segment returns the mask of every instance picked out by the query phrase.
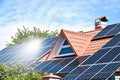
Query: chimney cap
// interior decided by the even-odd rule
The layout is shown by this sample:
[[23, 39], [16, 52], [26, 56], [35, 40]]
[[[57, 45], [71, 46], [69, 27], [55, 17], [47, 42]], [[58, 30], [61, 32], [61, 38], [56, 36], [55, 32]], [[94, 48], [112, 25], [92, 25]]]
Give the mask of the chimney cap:
[[104, 22], [108, 22], [108, 19], [104, 16], [97, 18], [94, 20], [99, 20]]

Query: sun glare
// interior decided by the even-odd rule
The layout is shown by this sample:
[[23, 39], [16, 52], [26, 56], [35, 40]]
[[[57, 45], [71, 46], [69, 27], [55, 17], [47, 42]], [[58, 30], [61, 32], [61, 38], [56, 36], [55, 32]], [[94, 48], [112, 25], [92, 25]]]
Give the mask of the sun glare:
[[42, 45], [41, 42], [43, 42], [39, 39], [35, 39], [37, 40], [33, 40], [28, 42], [23, 46], [22, 50], [24, 57], [32, 57], [30, 56], [34, 57], [35, 54], [38, 54], [38, 52], [40, 49]]

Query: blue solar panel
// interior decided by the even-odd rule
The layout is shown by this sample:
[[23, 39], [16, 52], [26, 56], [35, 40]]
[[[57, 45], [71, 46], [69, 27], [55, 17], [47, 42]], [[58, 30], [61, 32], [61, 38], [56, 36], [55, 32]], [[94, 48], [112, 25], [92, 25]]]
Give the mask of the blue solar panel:
[[[115, 27], [119, 25], [118, 23], [116, 24], [114, 24], [106, 26], [105, 28], [94, 37], [95, 38], [103, 37], [104, 36], [115, 28]], [[111, 35], [110, 33], [109, 35]]]
[[118, 26], [114, 26], [116, 27], [112, 29], [114, 30], [112, 30], [105, 35], [105, 36], [110, 35], [118, 34], [120, 31], [120, 24], [116, 25]]
[[33, 62], [26, 66], [26, 68], [34, 68], [40, 64], [41, 63], [43, 62], [38, 61], [34, 61], [36, 62]]
[[120, 46], [120, 42], [116, 45], [119, 46]]
[[120, 62], [117, 62], [113, 63], [109, 63], [105, 68], [100, 71], [100, 73], [105, 72], [110, 72], [111, 71], [112, 72], [116, 70], [120, 67]]
[[87, 66], [79, 66], [76, 68], [62, 79], [65, 80], [69, 80], [71, 77], [73, 80], [77, 77], [83, 72], [91, 66], [89, 65]]
[[[64, 58], [56, 60], [51, 60], [42, 62], [35, 67], [35, 71], [36, 70], [39, 72], [44, 72], [42, 73], [46, 72], [51, 73], [56, 73], [54, 74], [59, 73], [64, 73], [69, 72], [77, 66], [87, 58], [89, 56], [84, 56], [86, 57], [74, 57]], [[67, 72], [66, 70], [69, 68], [69, 69]]]
[[115, 58], [116, 56], [120, 54], [120, 47], [117, 47], [113, 48], [113, 49], [109, 51], [110, 52], [102, 56], [102, 58], [95, 63], [104, 63], [109, 62]]
[[114, 46], [120, 42], [120, 34], [119, 34], [114, 37], [113, 38], [112, 40], [111, 40], [105, 45], [102, 47], [109, 47]]
[[38, 71], [39, 72], [41, 72], [42, 68], [43, 68], [51, 63], [51, 61], [46, 61], [39, 63], [34, 69]]
[[100, 58], [105, 54], [107, 53], [105, 52], [107, 52], [112, 48], [104, 48], [106, 49], [101, 49], [98, 51], [93, 55], [86, 60], [83, 64], [84, 65], [88, 64], [92, 64]]
[[116, 61], [120, 61], [120, 54], [112, 61], [115, 62]]
[[57, 73], [60, 69], [64, 68], [67, 64], [76, 58], [77, 57], [73, 57], [71, 58], [67, 58], [63, 60], [59, 63], [54, 66], [49, 70], [46, 72], [51, 73]]
[[[104, 73], [101, 73], [97, 74], [100, 76], [96, 76], [91, 79], [100, 80], [115, 80], [115, 76], [114, 76], [113, 72], [108, 72]], [[112, 74], [112, 75], [111, 76], [111, 74]], [[109, 76], [110, 76], [110, 77], [109, 78]]]
[[65, 59], [61, 59], [57, 60], [51, 61], [49, 62], [51, 63], [46, 66], [43, 66], [42, 70], [41, 68], [40, 71], [44, 73], [45, 72], [47, 72], [49, 70], [53, 67], [60, 63], [60, 62], [64, 60]]
[[75, 59], [76, 60], [71, 61], [71, 63], [64, 67], [58, 72], [60, 73], [68, 73], [78, 66], [80, 64], [90, 56], [82, 56]]
[[[105, 45], [107, 45], [110, 43], [113, 43], [111, 48], [110, 46], [107, 47], [105, 46], [101, 48], [101, 49], [91, 56], [87, 58], [84, 62], [77, 67], [75, 68], [64, 77], [63, 80], [69, 79], [71, 78], [77, 80], [82, 80], [80, 79], [86, 80], [84, 79], [91, 80], [92, 78], [94, 79], [99, 78], [100, 78], [100, 80], [103, 78], [101, 76], [97, 77], [98, 75], [96, 76], [94, 75], [99, 74], [97, 73], [101, 71], [102, 69], [103, 71], [108, 69], [106, 68], [110, 68], [107, 70], [111, 72], [107, 74], [109, 74], [110, 75], [105, 75], [104, 79], [113, 79], [113, 77], [111, 77], [113, 73], [113, 71], [117, 69], [118, 67], [119, 69], [120, 63], [116, 63], [115, 66], [115, 67], [111, 66], [112, 64], [112, 62], [119, 61], [120, 57], [119, 59], [120, 55], [120, 46], [116, 46], [119, 42], [120, 41], [119, 38], [120, 34], [119, 34], [113, 38], [109, 43], [108, 41], [108, 44]], [[100, 75], [102, 75], [102, 71], [101, 73]], [[116, 42], [113, 41], [116, 40]], [[94, 76], [96, 77], [94, 78], [93, 78]], [[110, 63], [109, 65], [107, 64]], [[110, 67], [114, 67], [112, 68]], [[103, 74], [105, 74], [104, 72]]]
[[[110, 77], [110, 75], [114, 73], [114, 71], [118, 69], [120, 66], [120, 62], [115, 62], [117, 63], [111, 63], [109, 64], [99, 72], [97, 72], [99, 73], [95, 75], [91, 78], [94, 79], [94, 77], [97, 77], [103, 75], [104, 77], [105, 75], [106, 79]], [[107, 73], [108, 74], [104, 75], [103, 74]]]
[[83, 73], [85, 74], [92, 73], [96, 73], [102, 68], [106, 65], [104, 64], [97, 64], [99, 65], [94, 65], [91, 67], [85, 72]]
[[46, 54], [48, 52], [49, 52], [54, 43], [56, 39], [56, 37], [52, 38], [49, 38], [36, 40], [25, 43], [18, 45], [10, 47], [8, 47], [4, 49], [1, 51], [0, 52], [0, 62], [4, 63], [15, 62], [29, 61], [36, 60], [40, 58]]

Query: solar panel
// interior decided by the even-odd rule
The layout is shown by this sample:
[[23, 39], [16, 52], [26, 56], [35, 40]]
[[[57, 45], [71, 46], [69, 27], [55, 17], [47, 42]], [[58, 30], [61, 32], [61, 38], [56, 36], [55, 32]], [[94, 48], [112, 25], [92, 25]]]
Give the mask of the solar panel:
[[[106, 67], [105, 67], [104, 68], [98, 72], [99, 73], [93, 76], [91, 79], [94, 79], [94, 77], [98, 77], [100, 75], [104, 74], [104, 73], [107, 73], [107, 75], [103, 75], [106, 76], [106, 78], [109, 78], [112, 73], [114, 73], [115, 70], [117, 70], [120, 67], [120, 62], [116, 62], [116, 63], [111, 63], [107, 65]], [[110, 74], [109, 73], [110, 73]], [[109, 75], [108, 74], [109, 74]]]
[[106, 65], [104, 64], [97, 64], [99, 65], [94, 65], [85, 72], [83, 73], [85, 74], [92, 73], [96, 73], [102, 68]]
[[69, 63], [73, 60], [77, 58], [75, 57], [70, 58], [72, 57], [68, 58], [66, 58], [59, 63], [54, 66], [49, 70], [46, 72], [51, 73], [56, 73], [61, 69], [63, 68]]
[[105, 35], [105, 36], [110, 35], [118, 34], [120, 31], [120, 22], [116, 27]]
[[[120, 46], [116, 46], [119, 42], [120, 40], [117, 40], [112, 47], [105, 47], [105, 46], [101, 48], [101, 49], [91, 56], [87, 58], [84, 62], [77, 67], [75, 68], [70, 72], [69, 73], [69, 74], [64, 77], [63, 80], [69, 79], [71, 78], [76, 80], [83, 79], [83, 80], [88, 79], [88, 80], [92, 78], [93, 77], [95, 77], [93, 76], [99, 73], [97, 72], [99, 72], [107, 66], [108, 66], [109, 63], [112, 63], [112, 61], [118, 61], [120, 56]], [[116, 62], [116, 66], [112, 69], [110, 69], [112, 68], [108, 69], [109, 70], [113, 72], [113, 70], [117, 70], [115, 69], [119, 68], [120, 64], [119, 63], [117, 64]], [[112, 76], [112, 72], [110, 75], [104, 75], [107, 77], [104, 77], [104, 79], [110, 77], [108, 76]], [[119, 33], [116, 37], [115, 35], [115, 38], [112, 39], [117, 39], [119, 38]], [[113, 40], [111, 40], [109, 43], [113, 42]], [[113, 66], [111, 66], [111, 64], [108, 68]], [[100, 80], [103, 78], [99, 77], [100, 79]], [[84, 67], [84, 68], [81, 67], [85, 66]], [[106, 45], [108, 45], [107, 43]], [[107, 67], [106, 69], [107, 71]]]
[[26, 66], [28, 67], [25, 68], [34, 68], [42, 63], [40, 61], [36, 61], [34, 62], [33, 62]]
[[104, 48], [106, 49], [101, 49], [98, 51], [93, 55], [86, 60], [83, 64], [84, 65], [88, 64], [92, 64], [100, 58], [105, 54], [107, 53], [105, 52], [107, 52], [112, 48]]
[[42, 62], [35, 67], [35, 71], [36, 70], [39, 72], [44, 72], [53, 73], [57, 73], [64, 72], [65, 74], [66, 70], [67, 67], [67, 70], [69, 66], [69, 72], [78, 65], [80, 65], [78, 64], [85, 60], [88, 56], [85, 57], [81, 57], [77, 58], [79, 57], [74, 57], [64, 58], [56, 60], [51, 60]]
[[14, 62], [18, 62], [31, 61], [36, 60], [40, 58], [50, 51], [51, 47], [53, 46], [54, 42], [56, 39], [56, 37], [52, 38], [49, 38], [36, 40], [32, 41], [22, 44], [16, 45], [17, 46], [8, 47], [4, 49], [1, 51], [0, 52], [0, 62], [5, 63]]
[[114, 37], [112, 38], [114, 39], [110, 40], [105, 46], [102, 47], [109, 47], [114, 46], [120, 42], [120, 34], [119, 34]]
[[[115, 24], [109, 25], [107, 26], [100, 32], [93, 38], [96, 38], [103, 37], [104, 36], [111, 31], [117, 26], [120, 24], [117, 23]], [[110, 34], [109, 33], [109, 35], [110, 35]]]
[[[90, 67], [86, 68], [81, 74], [81, 71], [79, 75], [77, 74], [75, 78], [76, 79], [81, 79], [79, 78], [86, 79], [85, 76], [87, 76], [87, 79], [92, 79], [90, 78], [94, 77], [94, 75], [99, 74], [97, 73], [101, 71], [102, 74], [102, 71], [107, 72], [111, 71], [112, 72], [118, 69], [120, 65], [120, 61], [119, 63], [111, 63], [110, 62], [116, 59], [120, 54], [120, 47], [116, 47], [112, 49], [108, 54], [104, 55], [103, 54], [103, 58], [102, 56], [100, 60], [98, 59], [99, 60], [93, 63], [95, 64], [90, 64]], [[69, 75], [71, 76], [72, 75], [74, 75], [75, 70], [72, 72], [70, 73], [72, 74], [70, 74], [67, 76], [69, 77]], [[109, 76], [105, 75], [108, 77], [112, 74], [108, 75]], [[101, 65], [100, 63], [101, 60]], [[82, 66], [84, 65], [79, 65]], [[109, 62], [110, 64], [108, 64]], [[96, 75], [98, 76], [100, 75]]]
[[[112, 74], [113, 72], [104, 72], [104, 73], [98, 73], [98, 76], [94, 76], [91, 80], [115, 80], [115, 77], [113, 75], [115, 74]], [[112, 75], [111, 74], [112, 74]], [[110, 77], [109, 76], [110, 76]]]
[[39, 72], [41, 72], [41, 69], [50, 64], [52, 62], [50, 61], [46, 61], [39, 63], [34, 69], [38, 71]]
[[120, 61], [120, 55], [118, 55], [113, 61], [113, 62], [118, 61]]
[[79, 56], [81, 57], [77, 57], [75, 60], [71, 61], [71, 63], [67, 65], [57, 72], [58, 73], [68, 73], [78, 66], [80, 64], [87, 58], [90, 56]]
[[117, 46], [120, 46], [120, 43], [118, 43]]
[[[87, 68], [89, 69], [84, 70], [81, 74], [77, 76], [77, 74], [75, 78], [74, 77], [75, 80], [80, 79], [84, 79], [82, 80], [89, 79], [90, 80], [100, 78], [100, 80], [103, 78], [106, 80], [107, 79], [108, 80], [110, 77], [111, 79], [111, 77], [114, 73], [114, 71], [118, 69], [120, 65], [120, 62], [116, 62], [112, 63], [108, 63], [96, 64], [89, 67]], [[103, 75], [104, 73], [104, 77], [100, 75]]]
[[120, 47], [114, 47], [110, 52], [106, 54], [100, 59], [95, 63], [104, 63], [109, 62], [115, 58], [116, 56], [120, 54]]
[[104, 72], [108, 72], [112, 71], [112, 72], [116, 70], [120, 67], [120, 62], [111, 62], [113, 63], [109, 63], [105, 68], [100, 71], [100, 73]]
[[62, 79], [64, 80], [68, 80], [73, 79], [73, 80], [77, 77], [83, 72], [91, 66], [89, 65], [85, 66], [79, 66], [74, 69], [75, 70], [71, 72]]
[[41, 68], [40, 71], [44, 73], [45, 72], [47, 72], [49, 70], [53, 67], [60, 63], [60, 62], [64, 60], [65, 59], [61, 59], [57, 60], [51, 61], [49, 62], [51, 63], [46, 66], [43, 66], [42, 70]]

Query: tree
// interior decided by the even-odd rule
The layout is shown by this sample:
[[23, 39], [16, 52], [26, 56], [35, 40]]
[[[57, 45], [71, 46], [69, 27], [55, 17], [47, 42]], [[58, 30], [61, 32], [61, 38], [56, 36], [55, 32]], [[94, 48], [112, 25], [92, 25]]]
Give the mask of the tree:
[[25, 70], [25, 65], [23, 64], [18, 63], [14, 64], [10, 64], [6, 66], [6, 65], [0, 63], [0, 80], [42, 80], [42, 76], [46, 74], [42, 73], [40, 73], [40, 74], [32, 68], [28, 68], [27, 71], [28, 72], [25, 72], [24, 68]]
[[6, 46], [12, 46], [26, 42], [30, 40], [36, 39], [37, 37], [37, 39], [40, 38], [54, 37], [58, 35], [58, 31], [57, 30], [55, 31], [44, 30], [42, 31], [38, 28], [37, 27], [33, 27], [33, 28], [34, 29], [30, 30], [24, 26], [23, 25], [23, 30], [18, 28], [17, 30], [18, 30], [13, 37], [12, 35], [11, 38], [12, 39], [11, 43], [9, 43], [7, 42]]

